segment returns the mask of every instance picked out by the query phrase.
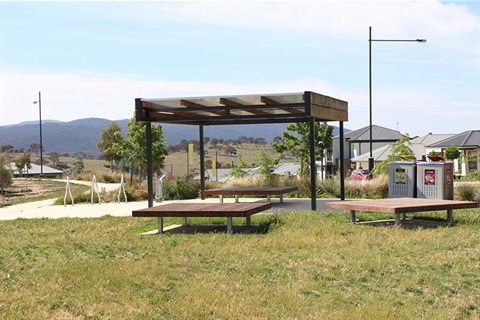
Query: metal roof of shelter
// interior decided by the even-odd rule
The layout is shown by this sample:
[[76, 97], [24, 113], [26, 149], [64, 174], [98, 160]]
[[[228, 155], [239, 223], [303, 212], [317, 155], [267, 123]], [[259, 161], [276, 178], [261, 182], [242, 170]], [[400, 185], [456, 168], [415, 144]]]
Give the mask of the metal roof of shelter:
[[213, 96], [154, 99], [136, 98], [136, 121], [144, 121], [200, 125], [217, 125], [240, 124], [306, 122], [311, 117], [321, 121], [348, 121], [348, 102], [309, 91], [303, 92], [271, 94], [237, 95], [233, 96]]

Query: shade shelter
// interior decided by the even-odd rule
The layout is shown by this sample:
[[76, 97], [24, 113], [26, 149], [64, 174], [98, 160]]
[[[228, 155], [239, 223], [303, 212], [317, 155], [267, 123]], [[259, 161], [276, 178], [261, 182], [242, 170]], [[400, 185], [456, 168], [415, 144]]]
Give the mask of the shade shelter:
[[[200, 156], [200, 166], [202, 199], [204, 199], [205, 181], [204, 150], [204, 126], [222, 125], [288, 123], [305, 122], [309, 123], [310, 129], [311, 205], [312, 210], [316, 210], [316, 172], [314, 130], [316, 121], [339, 121], [340, 141], [340, 152], [343, 153], [343, 122], [348, 120], [348, 102], [309, 91], [292, 93], [243, 95], [229, 96], [212, 96], [156, 99], [135, 98], [136, 120], [147, 122], [147, 165], [148, 201], [149, 207], [153, 207], [153, 188], [152, 155], [151, 150], [152, 144], [150, 123], [154, 122], [161, 123], [173, 123], [185, 125], [195, 125], [199, 126]], [[344, 200], [344, 165], [341, 160], [340, 164], [341, 184], [341, 199]]]

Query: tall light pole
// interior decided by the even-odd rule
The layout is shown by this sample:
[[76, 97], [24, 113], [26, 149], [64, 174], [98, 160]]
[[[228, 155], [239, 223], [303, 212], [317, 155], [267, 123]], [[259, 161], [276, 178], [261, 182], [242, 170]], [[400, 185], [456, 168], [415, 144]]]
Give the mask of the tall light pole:
[[42, 133], [42, 127], [41, 108], [41, 92], [39, 92], [39, 97], [38, 101], [35, 101], [32, 103], [37, 104], [38, 102], [39, 108], [39, 121], [40, 139], [40, 164], [41, 170], [40, 175], [42, 178], [43, 174], [43, 152]]
[[370, 156], [368, 161], [369, 171], [372, 172], [374, 165], [373, 151], [372, 142], [372, 48], [372, 41], [381, 42], [411, 42], [424, 43], [428, 41], [425, 39], [409, 39], [405, 40], [389, 39], [372, 39], [372, 28], [370, 25], [369, 30], [369, 132], [369, 140]]

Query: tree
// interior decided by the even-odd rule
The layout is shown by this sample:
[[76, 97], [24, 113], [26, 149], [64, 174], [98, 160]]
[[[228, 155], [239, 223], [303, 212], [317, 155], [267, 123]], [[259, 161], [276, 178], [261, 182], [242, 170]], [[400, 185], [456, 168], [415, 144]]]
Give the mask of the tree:
[[278, 143], [277, 144], [282, 142], [283, 141], [282, 138], [283, 137], [277, 136], [275, 137], [274, 137], [272, 142], [274, 143]]
[[35, 153], [36, 156], [38, 156], [38, 152], [40, 151], [40, 144], [38, 143], [32, 143], [29, 148], [29, 152], [34, 153]]
[[59, 161], [60, 156], [59, 153], [55, 152], [51, 152], [49, 155], [50, 160], [52, 161], [54, 166], [58, 166], [57, 165]]
[[18, 171], [21, 177], [23, 174], [23, 172], [24, 168], [27, 168], [27, 172], [28, 174], [28, 169], [31, 169], [31, 163], [30, 154], [24, 153], [23, 155], [16, 159], [15, 164]]
[[[115, 142], [112, 147], [116, 153], [118, 155], [126, 159], [126, 161], [132, 165], [132, 173], [134, 165], [138, 170], [141, 183], [141, 175], [145, 172], [147, 164], [147, 151], [146, 122], [137, 122], [134, 116], [128, 123], [127, 139], [122, 142]], [[152, 152], [153, 170], [163, 169], [165, 156], [167, 155], [166, 142], [163, 135], [162, 127], [151, 124], [151, 130]]]
[[238, 164], [231, 169], [229, 176], [236, 177], [242, 177], [248, 174], [247, 173], [242, 169], [247, 167], [247, 164], [243, 159], [241, 155], [242, 154], [238, 154]]
[[3, 153], [12, 153], [14, 149], [14, 146], [12, 145], [4, 145], [0, 146], [0, 152]]
[[121, 133], [121, 129], [120, 128], [115, 121], [112, 121], [106, 129], [102, 129], [100, 140], [101, 140], [97, 145], [98, 150], [104, 153], [103, 157], [106, 161], [110, 162], [110, 168], [113, 173], [113, 167], [114, 161], [118, 163], [121, 159], [121, 155], [117, 154], [112, 146], [116, 143], [121, 145], [125, 139]]
[[83, 172], [84, 168], [84, 164], [83, 157], [79, 156], [80, 157], [76, 157], [75, 161], [72, 164], [71, 171], [70, 169], [70, 174], [73, 176], [77, 175]]
[[449, 146], [445, 148], [444, 153], [446, 159], [453, 160], [457, 159], [460, 157], [461, 153], [458, 147], [453, 146]]
[[272, 172], [279, 162], [281, 158], [274, 159], [262, 148], [260, 148], [256, 155], [257, 160], [260, 164], [259, 173], [263, 178], [263, 182], [265, 186], [272, 186], [276, 185], [274, 176]]
[[410, 142], [410, 138], [407, 134], [401, 138], [394, 143], [391, 147], [390, 153], [386, 159], [374, 168], [373, 173], [376, 174], [384, 174], [388, 175], [389, 162], [398, 161], [402, 160], [402, 156], [409, 156], [416, 157], [412, 149], [412, 146]]
[[[281, 142], [276, 143], [272, 143], [272, 146], [277, 152], [282, 153], [289, 151], [297, 152], [300, 159], [301, 163], [309, 163], [310, 155], [310, 127], [308, 123], [296, 123], [287, 125], [286, 130], [282, 133], [283, 139]], [[328, 154], [332, 152], [332, 145], [333, 127], [324, 122], [315, 122], [315, 160], [324, 162], [322, 161]], [[303, 175], [305, 172], [305, 168], [302, 173]], [[302, 165], [302, 169], [306, 167]]]
[[84, 159], [86, 158], [86, 154], [87, 153], [83, 152], [79, 151], [81, 152], [76, 152], [75, 154], [75, 158], [79, 158]]
[[0, 191], [3, 196], [5, 193], [5, 189], [12, 185], [13, 181], [13, 175], [11, 171], [7, 166], [8, 166], [10, 161], [9, 161], [8, 157], [4, 156], [0, 156]]

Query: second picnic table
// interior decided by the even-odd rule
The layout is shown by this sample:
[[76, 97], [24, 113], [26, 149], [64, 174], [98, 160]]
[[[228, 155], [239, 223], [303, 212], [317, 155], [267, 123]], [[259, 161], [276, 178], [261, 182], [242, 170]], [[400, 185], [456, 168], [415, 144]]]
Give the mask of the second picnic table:
[[266, 195], [269, 203], [271, 200], [271, 195], [279, 195], [280, 199], [280, 202], [283, 202], [283, 194], [297, 191], [299, 189], [296, 187], [229, 187], [225, 188], [210, 189], [205, 190], [205, 194], [210, 196], [214, 195], [218, 195], [221, 203], [223, 203], [223, 197], [226, 195], [231, 195], [235, 196], [235, 203], [239, 202], [237, 197], [240, 195]]

